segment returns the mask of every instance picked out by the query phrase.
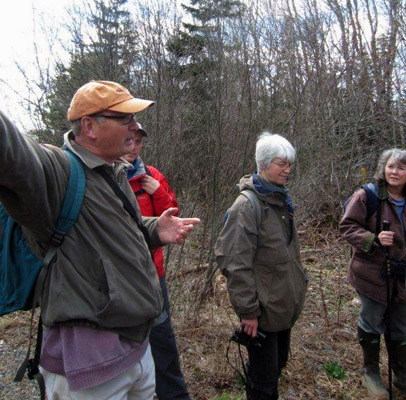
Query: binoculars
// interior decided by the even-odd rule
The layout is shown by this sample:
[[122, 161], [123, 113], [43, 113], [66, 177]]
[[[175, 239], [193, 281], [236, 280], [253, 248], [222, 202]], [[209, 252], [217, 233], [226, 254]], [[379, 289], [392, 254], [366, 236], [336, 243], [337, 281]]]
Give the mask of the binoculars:
[[251, 346], [256, 347], [261, 347], [263, 343], [267, 336], [263, 333], [258, 331], [257, 336], [253, 337], [244, 332], [242, 329], [240, 329], [235, 331], [231, 338], [231, 340], [239, 344], [247, 347]]

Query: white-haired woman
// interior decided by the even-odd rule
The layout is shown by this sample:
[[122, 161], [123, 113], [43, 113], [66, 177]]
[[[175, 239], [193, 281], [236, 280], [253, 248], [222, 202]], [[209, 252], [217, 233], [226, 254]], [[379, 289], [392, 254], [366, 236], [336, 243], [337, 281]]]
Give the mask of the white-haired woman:
[[[406, 257], [405, 231], [406, 227], [405, 205], [406, 185], [406, 151], [394, 148], [383, 152], [379, 159], [375, 175], [375, 182], [356, 192], [348, 205], [340, 225], [340, 233], [353, 247], [353, 253], [348, 272], [348, 281], [358, 292], [361, 302], [361, 308], [358, 320], [358, 339], [362, 347], [364, 358], [364, 368], [363, 383], [373, 399], [389, 399], [389, 393], [383, 386], [379, 372], [380, 337], [384, 333], [386, 343], [391, 349], [394, 385], [406, 394], [406, 296], [405, 279]], [[390, 327], [391, 339], [389, 344], [387, 324], [386, 318], [388, 314], [388, 283], [386, 275], [386, 254], [391, 261], [391, 276], [389, 282], [390, 314]], [[383, 231], [383, 221], [390, 222], [390, 229]]]
[[[233, 307], [240, 319], [242, 331], [255, 339], [258, 331], [264, 334], [265, 338], [260, 347], [248, 345], [248, 368], [247, 399], [270, 400], [278, 399], [278, 379], [287, 362], [290, 344], [290, 331], [302, 311], [307, 284], [307, 274], [300, 260], [299, 242], [293, 218], [294, 209], [285, 184], [291, 171], [291, 166], [295, 159], [295, 150], [285, 138], [265, 132], [259, 138], [256, 145], [256, 160], [258, 172], [244, 177], [240, 180], [240, 194], [229, 211], [228, 217], [217, 241], [215, 250], [218, 266], [227, 279], [228, 293]], [[257, 221], [255, 200], [260, 207], [261, 219]], [[243, 194], [248, 190], [256, 195], [253, 200]]]

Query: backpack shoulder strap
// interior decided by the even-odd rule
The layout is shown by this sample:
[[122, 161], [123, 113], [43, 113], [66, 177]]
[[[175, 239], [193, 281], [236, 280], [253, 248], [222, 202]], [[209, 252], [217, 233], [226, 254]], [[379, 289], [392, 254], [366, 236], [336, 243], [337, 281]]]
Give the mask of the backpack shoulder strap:
[[69, 149], [64, 149], [70, 163], [70, 167], [69, 178], [62, 206], [58, 217], [56, 229], [51, 239], [51, 245], [44, 258], [43, 262], [45, 271], [49, 264], [57, 252], [57, 248], [62, 242], [65, 236], [73, 225], [74, 225], [79, 215], [83, 201], [86, 187], [86, 181], [85, 172], [81, 161]]
[[240, 194], [246, 197], [250, 202], [254, 210], [254, 212], [256, 217], [257, 229], [260, 226], [262, 217], [261, 213], [261, 209], [258, 198], [257, 197], [253, 191], [248, 189], [245, 189], [240, 192]]
[[366, 194], [366, 204], [367, 212], [366, 219], [368, 220], [377, 210], [379, 206], [380, 200], [378, 196], [375, 188], [373, 184], [367, 184], [361, 186], [364, 190]]
[[57, 253], [58, 246], [60, 246], [69, 230], [75, 223], [79, 215], [85, 194], [86, 182], [85, 172], [82, 163], [73, 153], [66, 149], [64, 149], [70, 163], [69, 179], [62, 206], [57, 221], [57, 227], [51, 239], [51, 245], [44, 257], [43, 262], [43, 266], [38, 276], [35, 288], [33, 303], [33, 309], [34, 309], [39, 300], [40, 294], [42, 291], [44, 281], [47, 274], [49, 265]]
[[366, 194], [366, 206], [367, 210], [366, 219], [367, 221], [376, 211], [376, 230], [375, 234], [378, 235], [381, 230], [381, 206], [383, 198], [382, 199], [383, 194], [382, 187], [376, 183], [369, 183], [361, 186], [364, 190]]
[[39, 385], [41, 394], [41, 400], [45, 400], [45, 387], [42, 375], [38, 369], [41, 349], [42, 331], [42, 327], [41, 318], [38, 324], [37, 335], [37, 340], [34, 359], [30, 359], [31, 349], [31, 340], [33, 332], [33, 321], [35, 310], [42, 292], [45, 279], [49, 269], [49, 266], [56, 254], [58, 247], [62, 242], [69, 230], [75, 223], [79, 215], [85, 193], [86, 183], [85, 171], [81, 162], [74, 154], [67, 149], [64, 149], [70, 164], [69, 178], [62, 206], [57, 221], [57, 227], [51, 239], [51, 245], [44, 257], [42, 267], [36, 281], [32, 304], [28, 350], [25, 358], [18, 370], [14, 380], [16, 382], [20, 382], [23, 378], [26, 370], [30, 379], [36, 379]]
[[33, 306], [33, 311], [38, 303], [43, 288], [44, 281], [48, 272], [49, 266], [56, 255], [58, 249], [69, 230], [75, 223], [79, 215], [83, 200], [85, 191], [86, 183], [85, 171], [81, 162], [71, 151], [65, 150], [70, 163], [69, 179], [63, 203], [57, 221], [57, 227], [51, 239], [51, 245], [44, 257], [43, 261], [43, 265], [38, 276], [35, 288], [33, 300]]
[[83, 201], [86, 185], [86, 181], [85, 172], [81, 161], [70, 151], [66, 149], [65, 152], [70, 162], [70, 171], [68, 184], [61, 210], [58, 217], [57, 226], [57, 232], [66, 235], [69, 230], [75, 223], [78, 217]]

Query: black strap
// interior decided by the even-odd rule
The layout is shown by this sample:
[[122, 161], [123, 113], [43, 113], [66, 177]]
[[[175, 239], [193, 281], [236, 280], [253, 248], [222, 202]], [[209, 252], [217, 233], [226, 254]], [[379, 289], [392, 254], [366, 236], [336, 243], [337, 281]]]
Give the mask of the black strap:
[[123, 191], [121, 189], [117, 183], [112, 177], [105, 169], [103, 166], [93, 169], [100, 174], [106, 181], [113, 190], [116, 195], [122, 200], [124, 208], [131, 216], [137, 224], [138, 227], [141, 231], [144, 237], [149, 249], [151, 250], [151, 241], [149, 233], [147, 229], [140, 218], [140, 214], [136, 211], [134, 207]]
[[377, 237], [381, 231], [381, 227], [382, 211], [382, 201], [379, 197], [379, 203], [376, 214], [376, 221], [375, 236]]
[[52, 262], [56, 255], [57, 251], [57, 247], [52, 245], [48, 250], [43, 260], [43, 265], [37, 278], [32, 302], [29, 331], [29, 341], [26, 356], [19, 368], [14, 379], [15, 382], [21, 382], [27, 370], [29, 379], [35, 378], [38, 382], [41, 394], [41, 400], [43, 400], [42, 393], [44, 389], [42, 386], [43, 380], [42, 375], [38, 372], [33, 373], [29, 371], [38, 370], [39, 360], [41, 351], [42, 339], [42, 321], [40, 316], [37, 331], [37, 338], [35, 351], [35, 355], [33, 359], [30, 359], [33, 334], [34, 330], [34, 320], [36, 308], [39, 304], [39, 300], [43, 291], [44, 283]]
[[40, 316], [38, 323], [36, 345], [34, 358], [30, 359], [30, 354], [32, 334], [33, 318], [35, 311], [35, 307], [32, 310], [30, 325], [30, 332], [29, 347], [25, 358], [23, 362], [19, 368], [16, 375], [14, 379], [15, 382], [21, 382], [27, 370], [27, 375], [30, 380], [34, 379], [36, 380], [40, 390], [40, 400], [45, 400], [46, 396], [45, 382], [43, 376], [39, 370], [39, 364], [41, 352], [43, 331], [42, 321]]
[[36, 380], [40, 390], [41, 400], [45, 400], [45, 395], [46, 391], [45, 388], [45, 384], [43, 376], [39, 370], [39, 364], [40, 360], [42, 343], [43, 329], [42, 321], [40, 316], [38, 323], [37, 334], [36, 346], [35, 351], [34, 358], [28, 361], [27, 370], [27, 375], [30, 380], [34, 379]]
[[150, 170], [147, 166], [148, 165], [144, 165], [145, 170], [147, 175], [152, 177], [152, 174]]
[[238, 351], [240, 358], [243, 370], [243, 373], [235, 366], [231, 363], [229, 356], [230, 344], [231, 346], [232, 339], [230, 339], [227, 346], [226, 353], [226, 359], [228, 363], [233, 369], [233, 370], [237, 372], [241, 379], [241, 380], [246, 388], [247, 387], [249, 379], [247, 370], [246, 368], [244, 359], [242, 354], [241, 347], [240, 343], [237, 343], [238, 347]]

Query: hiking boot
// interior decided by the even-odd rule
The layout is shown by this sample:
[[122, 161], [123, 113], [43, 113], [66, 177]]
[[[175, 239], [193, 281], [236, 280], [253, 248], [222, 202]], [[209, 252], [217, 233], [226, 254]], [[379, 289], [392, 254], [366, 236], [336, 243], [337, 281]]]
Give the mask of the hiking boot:
[[401, 392], [406, 394], [406, 340], [391, 340], [392, 348], [392, 367], [394, 374], [394, 378], [393, 382], [394, 386], [400, 390]]
[[389, 392], [385, 388], [382, 383], [379, 373], [377, 373], [365, 370], [365, 372], [362, 378], [362, 384], [367, 390], [372, 399], [377, 400], [385, 400], [389, 399]]
[[389, 394], [382, 383], [379, 371], [379, 362], [380, 340], [380, 335], [371, 334], [364, 331], [358, 326], [358, 339], [363, 351], [364, 361], [364, 374], [362, 380], [363, 386], [367, 389], [371, 399], [380, 400], [385, 400], [389, 399]]

